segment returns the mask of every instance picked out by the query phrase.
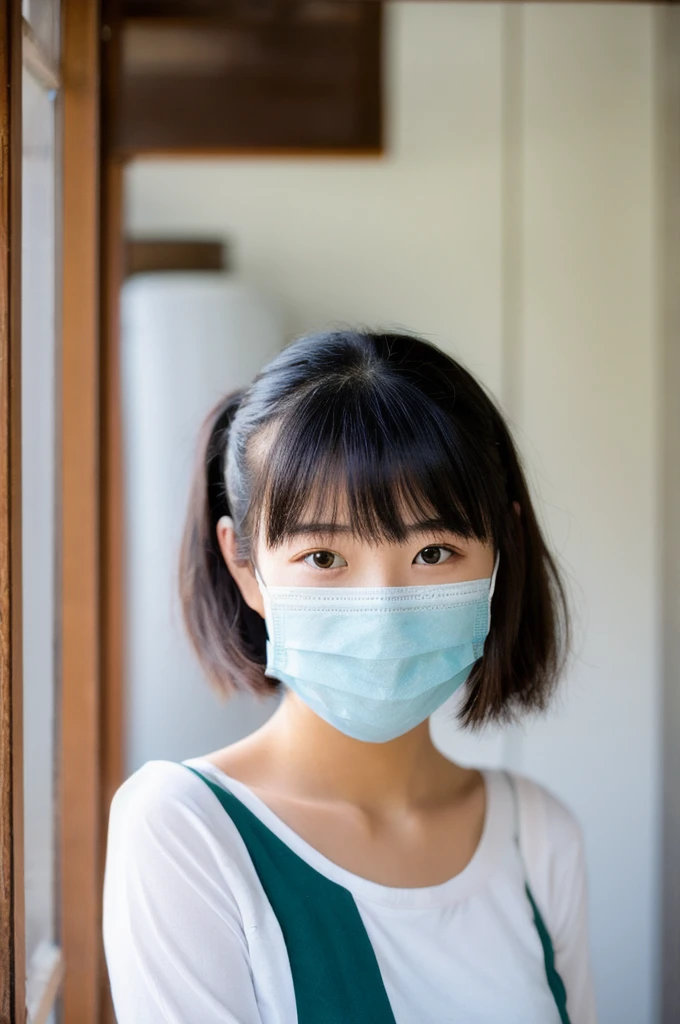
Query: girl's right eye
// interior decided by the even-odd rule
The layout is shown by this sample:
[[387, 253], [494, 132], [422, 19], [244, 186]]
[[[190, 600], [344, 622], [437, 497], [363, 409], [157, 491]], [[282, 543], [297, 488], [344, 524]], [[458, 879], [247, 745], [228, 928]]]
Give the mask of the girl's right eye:
[[[343, 566], [348, 564], [342, 557], [327, 550], [320, 550], [311, 553], [303, 558], [304, 562], [318, 569], [329, 569], [341, 567], [339, 564], [333, 564], [335, 559], [340, 559]], [[313, 559], [313, 563], [308, 560]]]

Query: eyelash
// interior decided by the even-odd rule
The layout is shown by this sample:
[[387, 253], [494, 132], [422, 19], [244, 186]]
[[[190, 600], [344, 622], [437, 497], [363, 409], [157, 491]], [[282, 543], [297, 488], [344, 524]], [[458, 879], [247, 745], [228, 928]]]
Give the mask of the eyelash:
[[[342, 566], [332, 566], [328, 568], [323, 568], [313, 565], [306, 560], [317, 554], [322, 553], [332, 554], [336, 558], [336, 553], [326, 549], [317, 549], [302, 556], [297, 560], [303, 562], [309, 565], [316, 570], [326, 572], [331, 571], [336, 568], [342, 568]], [[446, 545], [431, 544], [424, 547], [417, 553], [416, 558], [425, 550], [436, 548], [440, 550], [449, 552], [452, 557], [459, 553]], [[433, 564], [439, 565], [449, 560], [448, 558], [439, 562]], [[414, 563], [411, 564], [423, 564], [427, 565], [429, 563]]]

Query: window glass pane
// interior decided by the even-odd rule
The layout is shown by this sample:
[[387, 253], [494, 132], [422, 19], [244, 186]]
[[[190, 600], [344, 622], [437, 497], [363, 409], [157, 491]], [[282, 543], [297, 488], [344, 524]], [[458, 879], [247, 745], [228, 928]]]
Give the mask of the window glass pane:
[[55, 827], [55, 796], [57, 680], [57, 659], [55, 651], [56, 519], [55, 482], [56, 418], [55, 242], [55, 104], [52, 94], [43, 89], [25, 69], [23, 75], [22, 281], [22, 506], [24, 714], [24, 776], [26, 953], [29, 1009], [31, 1005], [31, 987], [43, 983], [57, 944], [55, 901], [56, 886], [55, 855], [58, 834]]
[[22, 13], [47, 56], [56, 63], [59, 51], [59, 5], [58, 0], [22, 0]]

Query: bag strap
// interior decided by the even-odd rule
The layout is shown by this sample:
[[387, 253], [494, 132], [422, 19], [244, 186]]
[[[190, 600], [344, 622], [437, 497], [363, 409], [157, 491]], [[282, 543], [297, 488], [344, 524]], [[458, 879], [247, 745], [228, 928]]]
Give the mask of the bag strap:
[[543, 950], [546, 975], [548, 983], [560, 1016], [561, 1024], [570, 1024], [566, 1004], [567, 998], [565, 986], [556, 968], [554, 950], [550, 936], [537, 904], [530, 888], [527, 869], [520, 839], [520, 802], [517, 789], [517, 781], [510, 771], [502, 769], [510, 785], [513, 799], [513, 835], [518, 851], [523, 871], [525, 892], [532, 910], [534, 924], [538, 932]]

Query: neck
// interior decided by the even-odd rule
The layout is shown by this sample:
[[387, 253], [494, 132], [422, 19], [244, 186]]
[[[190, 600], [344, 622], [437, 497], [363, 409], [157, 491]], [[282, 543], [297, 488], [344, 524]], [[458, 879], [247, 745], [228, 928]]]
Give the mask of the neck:
[[401, 736], [383, 743], [367, 743], [347, 736], [320, 718], [293, 691], [287, 690], [279, 707], [263, 728], [267, 735], [267, 749], [275, 761], [278, 782], [298, 794], [302, 791], [309, 799], [346, 801], [366, 809], [420, 805], [435, 801], [462, 783], [466, 770], [452, 763], [437, 750], [431, 740], [428, 719]]

